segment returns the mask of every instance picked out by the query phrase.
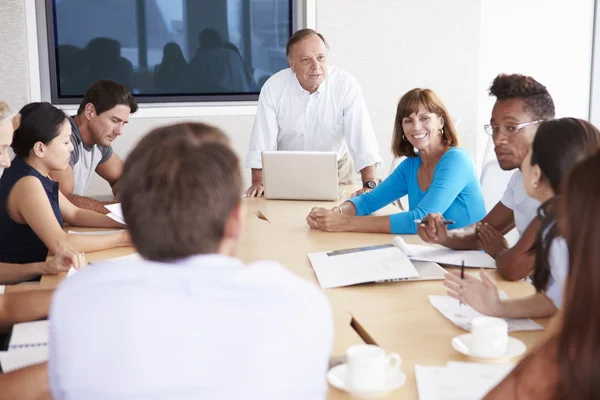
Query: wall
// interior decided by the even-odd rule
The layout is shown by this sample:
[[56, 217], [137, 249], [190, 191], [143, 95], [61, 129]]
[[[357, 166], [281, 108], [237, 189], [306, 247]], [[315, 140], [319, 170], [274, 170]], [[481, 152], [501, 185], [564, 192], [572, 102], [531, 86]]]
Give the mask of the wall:
[[[485, 90], [498, 72], [520, 72], [533, 75], [547, 85], [555, 99], [559, 115], [587, 116], [591, 51], [593, 0], [578, 0], [564, 5], [562, 0], [337, 0], [306, 0], [317, 7], [308, 13], [316, 16], [316, 22], [309, 22], [325, 34], [331, 45], [330, 63], [351, 72], [362, 84], [385, 164], [379, 175], [386, 177], [391, 160], [390, 143], [396, 103], [401, 95], [414, 87], [430, 87], [441, 96], [454, 118], [460, 118], [459, 130], [463, 145], [480, 164], [487, 140], [480, 126], [488, 121], [492, 103]], [[3, 60], [0, 66], [0, 96], [17, 108], [29, 101], [38, 100], [35, 88], [29, 85], [30, 76], [35, 82], [35, 70], [29, 75], [28, 62], [34, 62], [35, 48], [27, 49], [27, 28], [32, 15], [25, 15], [24, 4], [29, 13], [36, 0], [3, 0], [0, 5], [0, 52]], [[115, 142], [115, 151], [125, 157], [132, 147], [151, 127], [191, 118], [218, 125], [230, 134], [234, 147], [240, 156], [245, 157], [253, 121], [252, 107], [173, 107], [145, 109], [133, 117], [123, 136]], [[93, 194], [109, 193], [108, 186], [99, 179], [93, 182]]]
[[[481, 46], [479, 73], [480, 87], [478, 135], [484, 136], [483, 125], [489, 123], [494, 100], [487, 95], [487, 90], [495, 76], [500, 73], [520, 73], [532, 76], [547, 87], [555, 103], [557, 117], [569, 116], [587, 119], [589, 110], [591, 65], [594, 10], [594, 0], [579, 0], [566, 2], [562, 0], [486, 0], [482, 2], [481, 35]], [[482, 162], [486, 142], [478, 141], [478, 161]]]
[[25, 23], [26, 19], [25, 12], [25, 5], [23, 0], [2, 0], [0, 3], [0, 53], [1, 57], [0, 68], [0, 98], [14, 108], [20, 107], [29, 101], [29, 72], [27, 38]]
[[322, 0], [317, 2], [317, 27], [327, 38], [331, 46], [330, 63], [346, 70], [355, 76], [362, 86], [385, 163], [383, 177], [387, 176], [392, 157], [390, 144], [397, 102], [404, 93], [416, 87], [431, 88], [441, 97], [453, 118], [460, 118], [459, 131], [463, 146], [475, 157], [477, 148], [475, 134], [477, 121], [478, 75], [480, 16], [480, 0], [402, 0], [372, 0], [368, 1]]

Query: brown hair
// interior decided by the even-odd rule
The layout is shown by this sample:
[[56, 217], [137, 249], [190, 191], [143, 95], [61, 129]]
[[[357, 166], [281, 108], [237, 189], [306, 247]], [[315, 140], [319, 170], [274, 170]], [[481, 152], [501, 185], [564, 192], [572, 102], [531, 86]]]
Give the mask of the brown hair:
[[542, 219], [541, 225], [538, 230], [537, 239], [530, 251], [535, 251], [533, 282], [537, 291], [545, 291], [550, 277], [549, 252], [551, 243], [558, 235], [558, 228], [555, 223], [555, 200], [561, 192], [561, 185], [564, 177], [574, 164], [599, 150], [600, 146], [600, 131], [589, 122], [574, 118], [562, 118], [556, 120], [544, 121], [539, 127], [532, 145], [531, 154], [531, 165], [538, 165], [542, 173], [543, 178], [547, 180], [555, 195], [555, 196], [540, 206], [538, 214]]
[[323, 42], [327, 50], [329, 50], [329, 46], [326, 40], [322, 34], [317, 32], [313, 29], [305, 28], [306, 29], [301, 29], [295, 32], [289, 39], [286, 46], [286, 57], [289, 58], [293, 47], [295, 44], [308, 37], [315, 35], [319, 37]]
[[564, 293], [564, 313], [558, 343], [558, 357], [560, 373], [560, 393], [566, 398], [588, 399], [596, 398], [600, 392], [600, 370], [597, 365], [600, 358], [600, 277], [600, 228], [598, 224], [600, 217], [600, 182], [597, 178], [600, 174], [600, 152], [574, 166], [568, 177], [563, 188], [564, 200], [560, 208], [561, 230], [566, 239], [569, 252], [569, 270]]
[[225, 225], [232, 211], [241, 202], [242, 184], [240, 164], [225, 135], [220, 129], [202, 123], [182, 123], [155, 129], [142, 139], [127, 158], [120, 182], [123, 214], [135, 246], [144, 258], [156, 261], [169, 261], [197, 254], [215, 253], [224, 237]]
[[531, 113], [535, 119], [552, 119], [555, 115], [555, 108], [553, 100], [546, 87], [538, 82], [532, 77], [519, 74], [500, 74], [494, 80], [489, 90], [489, 94], [497, 98], [497, 100], [505, 100], [517, 98], [522, 98], [525, 102], [525, 111]]
[[415, 88], [406, 93], [399, 101], [395, 118], [394, 128], [392, 140], [392, 151], [395, 157], [399, 157], [403, 156], [410, 157], [417, 157], [413, 145], [406, 139], [402, 125], [403, 118], [408, 117], [413, 113], [418, 112], [419, 106], [423, 106], [428, 112], [437, 114], [443, 118], [444, 122], [442, 137], [443, 142], [447, 145], [454, 147], [458, 146], [459, 142], [458, 135], [449, 113], [441, 100], [432, 90], [428, 89]]
[[[530, 387], [529, 396], [535, 390], [539, 398], [566, 399], [596, 399], [600, 391], [600, 370], [597, 363], [600, 358], [600, 267], [600, 228], [597, 222], [600, 218], [600, 181], [593, 178], [600, 175], [600, 152], [576, 164], [564, 180], [561, 199], [558, 206], [559, 210], [558, 222], [561, 233], [566, 239], [569, 252], [569, 271], [564, 290], [563, 306], [559, 314], [560, 320], [556, 334], [552, 332], [550, 337], [518, 365], [511, 375], [515, 378], [515, 393]], [[531, 375], [531, 367], [541, 360], [545, 360], [539, 379]], [[553, 379], [557, 369], [557, 377]]]
[[134, 114], [137, 110], [138, 106], [130, 90], [125, 86], [110, 80], [97, 80], [87, 89], [81, 102], [76, 115], [80, 115], [85, 111], [85, 106], [89, 103], [93, 103], [97, 116], [113, 108], [118, 105], [124, 105], [130, 107], [130, 114]]

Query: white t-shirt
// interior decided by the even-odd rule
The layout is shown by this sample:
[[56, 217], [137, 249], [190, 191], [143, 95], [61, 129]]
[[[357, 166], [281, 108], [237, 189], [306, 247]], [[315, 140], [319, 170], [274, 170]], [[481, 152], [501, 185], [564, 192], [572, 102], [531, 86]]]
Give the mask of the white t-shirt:
[[548, 260], [550, 268], [550, 275], [547, 288], [545, 292], [546, 296], [551, 299], [555, 306], [559, 309], [561, 308], [565, 281], [567, 277], [569, 269], [569, 253], [566, 241], [561, 236], [557, 236], [550, 245]]
[[128, 260], [118, 264], [110, 263], [89, 267], [60, 284], [53, 300], [50, 315], [51, 340], [49, 370], [51, 392], [54, 399], [118, 400], [193, 399], [285, 399], [302, 400], [325, 399], [327, 392], [326, 374], [333, 341], [333, 322], [331, 308], [325, 295], [314, 285], [296, 276], [276, 262], [263, 261], [245, 265], [238, 259], [217, 255], [200, 255], [168, 264], [141, 260]]
[[527, 195], [523, 184], [523, 177], [521, 171], [517, 169], [510, 179], [506, 190], [501, 200], [502, 204], [513, 211], [515, 224], [517, 231], [521, 237], [529, 224], [537, 215], [537, 211], [541, 203], [537, 200], [532, 198]]
[[350, 74], [340, 69], [330, 68], [327, 76], [316, 92], [311, 94], [302, 88], [294, 72], [288, 68], [277, 73], [269, 78], [261, 90], [246, 163], [247, 168], [262, 169], [261, 152], [265, 150], [311, 151], [336, 151], [338, 162], [349, 152], [353, 159], [356, 172], [375, 164], [380, 167], [382, 163], [377, 142], [360, 86]]

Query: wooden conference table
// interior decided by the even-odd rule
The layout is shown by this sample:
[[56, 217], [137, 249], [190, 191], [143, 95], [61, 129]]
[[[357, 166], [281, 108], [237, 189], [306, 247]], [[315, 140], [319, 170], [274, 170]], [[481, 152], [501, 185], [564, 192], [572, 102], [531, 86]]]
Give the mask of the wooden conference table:
[[[417, 399], [417, 392], [414, 371], [415, 364], [432, 365], [444, 365], [449, 361], [470, 361], [451, 348], [450, 341], [455, 336], [465, 332], [455, 326], [430, 305], [428, 295], [433, 294], [446, 295], [442, 281], [418, 281], [412, 282], [378, 283], [324, 290], [333, 308], [335, 327], [335, 338], [332, 356], [343, 356], [347, 348], [353, 344], [368, 343], [377, 344], [389, 352], [398, 352], [402, 358], [402, 370], [407, 376], [407, 383], [400, 389], [390, 394], [386, 399]], [[393, 236], [389, 234], [331, 233], [310, 229], [304, 220], [312, 207], [319, 206], [330, 208], [336, 204], [332, 202], [278, 201], [259, 199], [244, 199], [247, 209], [246, 227], [237, 254], [245, 263], [263, 259], [275, 259], [301, 277], [318, 284], [306, 253], [391, 243]], [[534, 292], [533, 287], [525, 282], [506, 282], [496, 272], [496, 283], [509, 297], [526, 295]], [[92, 262], [134, 253], [134, 248], [121, 248], [87, 254], [88, 261]], [[542, 336], [542, 331], [510, 333], [530, 347]], [[38, 287], [55, 287], [64, 276], [44, 276]], [[350, 399], [349, 394], [330, 387], [328, 399]], [[403, 235], [406, 243], [422, 243], [417, 235]], [[387, 214], [397, 212], [395, 206], [388, 206], [378, 214]], [[25, 289], [22, 287], [7, 287], [7, 292]], [[547, 325], [548, 320], [536, 320], [543, 325]]]

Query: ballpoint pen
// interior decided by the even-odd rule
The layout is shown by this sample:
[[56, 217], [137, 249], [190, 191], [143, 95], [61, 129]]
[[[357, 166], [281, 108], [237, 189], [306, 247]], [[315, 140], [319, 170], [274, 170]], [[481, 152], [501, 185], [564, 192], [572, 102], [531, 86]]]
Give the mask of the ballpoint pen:
[[[414, 222], [418, 224], [422, 224], [426, 225], [428, 224], [428, 220], [415, 219]], [[455, 224], [455, 221], [451, 220], [444, 220], [441, 222], [445, 225]]]

